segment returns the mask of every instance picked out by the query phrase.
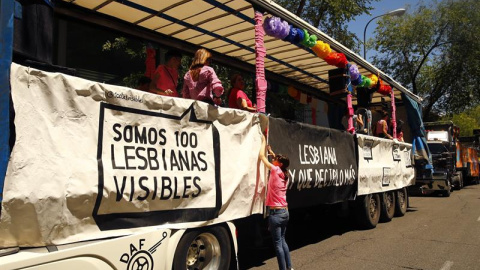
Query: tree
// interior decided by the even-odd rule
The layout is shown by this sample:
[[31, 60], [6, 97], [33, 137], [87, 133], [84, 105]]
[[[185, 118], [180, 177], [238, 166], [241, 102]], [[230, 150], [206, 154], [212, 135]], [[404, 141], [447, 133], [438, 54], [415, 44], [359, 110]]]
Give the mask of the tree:
[[450, 1], [446, 0], [427, 6], [422, 3], [413, 12], [402, 17], [383, 17], [378, 23], [375, 40], [375, 48], [379, 53], [374, 58], [374, 64], [391, 75], [402, 84], [424, 98], [424, 118], [429, 119], [433, 112], [441, 114], [458, 113], [478, 105], [480, 101], [480, 92], [477, 86], [480, 81], [480, 41], [477, 37], [480, 27], [480, 19], [478, 15], [480, 8], [480, 1], [474, 0], [464, 0]]
[[374, 8], [370, 5], [378, 0], [312, 0], [308, 1], [304, 0], [276, 0], [276, 2], [288, 10], [292, 12], [335, 39], [348, 48], [357, 52], [359, 52], [361, 41], [358, 37], [347, 29], [347, 24], [357, 16], [364, 14], [371, 14], [368, 12]]
[[472, 136], [473, 134], [473, 130], [476, 129], [480, 129], [480, 106], [477, 106], [477, 107], [466, 111], [462, 113], [456, 114], [449, 116], [444, 117], [442, 120], [450, 120], [458, 126], [459, 126], [460, 130], [460, 135], [463, 136]]

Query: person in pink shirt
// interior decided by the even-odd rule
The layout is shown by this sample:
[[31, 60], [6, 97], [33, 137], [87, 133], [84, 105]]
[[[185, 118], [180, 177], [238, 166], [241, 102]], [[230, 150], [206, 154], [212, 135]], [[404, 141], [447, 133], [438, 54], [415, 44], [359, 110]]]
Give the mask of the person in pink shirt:
[[160, 95], [178, 97], [178, 93], [176, 89], [178, 84], [178, 70], [181, 64], [182, 54], [178, 51], [174, 50], [170, 50], [165, 54], [166, 64], [164, 65], [159, 65], [155, 71], [153, 75], [152, 80], [150, 87], [150, 92]]
[[378, 137], [392, 139], [394, 138], [388, 133], [388, 129], [389, 117], [388, 112], [384, 112], [386, 111], [382, 112], [382, 119], [381, 119], [375, 124], [375, 128], [374, 135]]
[[268, 207], [269, 217], [268, 215], [269, 228], [274, 244], [278, 264], [280, 270], [293, 270], [288, 246], [285, 240], [285, 235], [289, 217], [288, 206], [286, 198], [287, 187], [289, 176], [288, 170], [289, 162], [288, 157], [279, 154], [275, 155], [272, 150], [268, 148], [269, 155], [270, 155], [274, 158], [271, 164], [265, 155], [266, 146], [265, 137], [262, 135], [262, 144], [259, 157], [265, 165], [270, 170], [270, 174], [267, 186], [266, 206]]
[[212, 67], [209, 66], [211, 57], [211, 54], [207, 50], [202, 48], [196, 51], [191, 65], [189, 70], [184, 77], [184, 83], [182, 92], [182, 96], [186, 98], [198, 100], [206, 102], [212, 105], [218, 105], [222, 103], [221, 96], [225, 90]]
[[245, 110], [252, 112], [256, 112], [257, 110], [253, 105], [251, 101], [243, 90], [245, 85], [244, 86], [244, 81], [241, 75], [237, 73], [238, 74], [234, 74], [231, 78], [231, 84], [232, 88], [229, 95], [228, 102], [230, 108], [240, 109]]

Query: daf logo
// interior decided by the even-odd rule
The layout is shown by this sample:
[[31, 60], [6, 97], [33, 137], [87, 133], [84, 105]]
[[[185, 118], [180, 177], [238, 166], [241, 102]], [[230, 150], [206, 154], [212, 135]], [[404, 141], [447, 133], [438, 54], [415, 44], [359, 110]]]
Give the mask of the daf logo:
[[127, 269], [130, 270], [153, 270], [154, 263], [153, 258], [149, 252], [141, 250], [134, 254], [131, 258], [128, 263]]
[[120, 262], [127, 264], [127, 270], [154, 270], [154, 260], [152, 255], [156, 252], [157, 248], [161, 245], [163, 240], [167, 237], [167, 232], [163, 232], [162, 237], [160, 240], [147, 250], [142, 249], [144, 246], [145, 239], [139, 239], [137, 247], [134, 243], [130, 244], [129, 248], [129, 252], [123, 253], [120, 258]]

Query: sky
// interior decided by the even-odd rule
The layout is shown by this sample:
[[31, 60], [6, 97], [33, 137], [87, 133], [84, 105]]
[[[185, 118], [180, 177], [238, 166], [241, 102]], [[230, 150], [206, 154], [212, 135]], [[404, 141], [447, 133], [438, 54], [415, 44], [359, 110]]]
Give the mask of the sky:
[[[401, 8], [405, 8], [407, 14], [413, 9], [415, 9], [420, 0], [381, 0], [373, 4], [374, 8], [371, 12], [371, 15], [364, 15], [357, 17], [355, 21], [349, 22], [348, 29], [359, 37], [363, 42], [363, 36], [365, 27], [370, 19], [376, 16], [381, 15], [393, 10]], [[376, 22], [379, 18], [372, 21], [368, 26], [366, 33], [366, 40], [373, 37], [373, 34], [376, 27]], [[377, 53], [373, 50], [367, 50], [366, 60], [371, 61], [372, 59], [371, 57]], [[363, 57], [363, 45], [361, 48], [361, 54]], [[432, 2], [429, 0], [425, 0], [424, 3]]]

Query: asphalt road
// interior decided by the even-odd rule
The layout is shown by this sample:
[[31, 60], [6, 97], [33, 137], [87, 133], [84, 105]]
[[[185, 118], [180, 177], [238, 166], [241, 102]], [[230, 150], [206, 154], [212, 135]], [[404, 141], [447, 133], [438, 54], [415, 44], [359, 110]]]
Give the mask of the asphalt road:
[[[340, 218], [333, 214], [298, 216], [292, 217], [287, 230], [287, 242], [290, 247], [294, 270], [337, 269], [423, 269], [427, 270], [470, 269], [480, 269], [480, 185], [466, 187], [459, 191], [454, 191], [449, 198], [435, 196], [419, 197], [410, 197], [410, 207], [404, 217], [394, 218], [391, 222], [378, 224], [376, 228], [371, 230], [358, 230], [350, 218]], [[239, 258], [240, 262], [240, 269], [250, 269], [273, 270], [278, 268], [272, 245], [271, 239], [267, 239], [263, 247], [256, 248], [240, 246]]]

